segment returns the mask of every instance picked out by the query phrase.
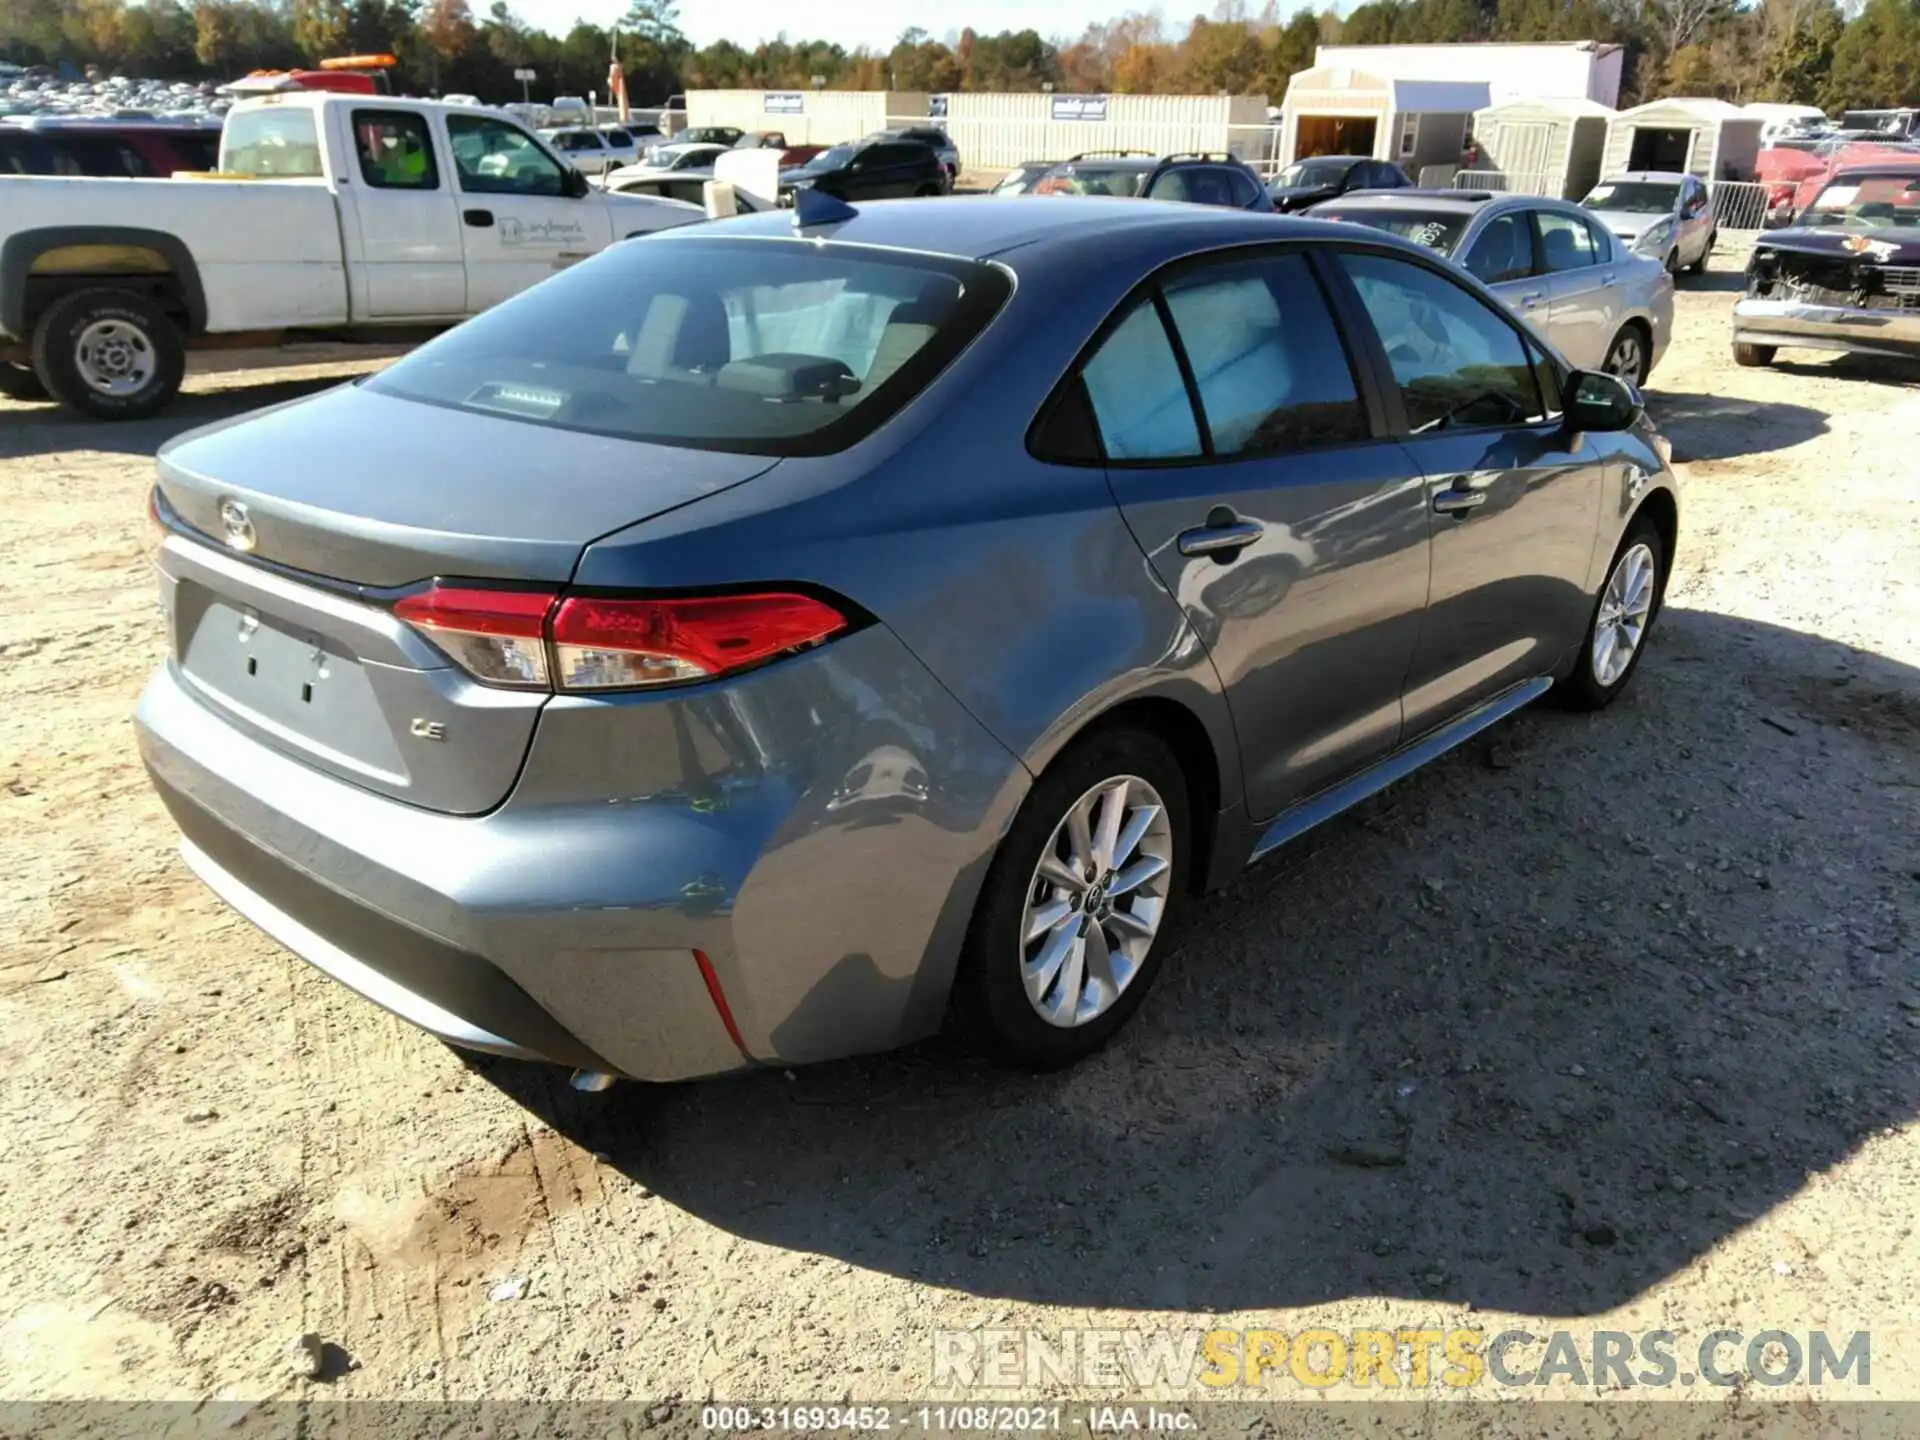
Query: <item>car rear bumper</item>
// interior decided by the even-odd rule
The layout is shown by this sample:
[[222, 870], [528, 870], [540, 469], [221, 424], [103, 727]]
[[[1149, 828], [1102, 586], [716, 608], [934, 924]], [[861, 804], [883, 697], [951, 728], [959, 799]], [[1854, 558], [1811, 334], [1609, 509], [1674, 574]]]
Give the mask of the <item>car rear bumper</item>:
[[1920, 312], [1902, 312], [1851, 308], [1746, 297], [1734, 306], [1734, 340], [1739, 343], [1780, 347], [1805, 347], [1920, 359]]
[[168, 661], [149, 683], [136, 719], [143, 759], [182, 836], [182, 857], [217, 894], [281, 944], [373, 1002], [458, 1046], [653, 1080], [691, 1079], [763, 1063], [796, 1063], [889, 1048], [937, 1029], [979, 879], [1029, 780], [1024, 769], [941, 689], [889, 632], [878, 626], [734, 682], [680, 693], [550, 701], [512, 795], [484, 817], [434, 813], [342, 781], [237, 730], [197, 696]]

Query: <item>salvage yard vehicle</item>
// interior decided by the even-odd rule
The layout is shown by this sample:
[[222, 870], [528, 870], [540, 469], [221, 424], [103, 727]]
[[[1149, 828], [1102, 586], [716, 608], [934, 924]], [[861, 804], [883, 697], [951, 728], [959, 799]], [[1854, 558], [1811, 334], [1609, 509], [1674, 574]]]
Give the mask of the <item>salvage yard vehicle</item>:
[[1685, 270], [1703, 274], [1718, 237], [1717, 223], [1706, 187], [1696, 178], [1687, 174], [1647, 171], [1624, 174], [1595, 186], [1581, 203], [1632, 253], [1654, 257], [1675, 275]]
[[1753, 367], [1770, 365], [1784, 346], [1920, 359], [1920, 166], [1909, 163], [1843, 169], [1814, 197], [1793, 228], [1767, 233], [1755, 246], [1746, 271], [1747, 285], [1733, 309], [1733, 356], [1738, 365]]
[[955, 1002], [975, 1036], [1009, 1060], [1054, 1067], [1093, 1052], [1136, 1011], [1166, 957], [1163, 932], [1187, 899], [1538, 698], [1599, 710], [1629, 686], [1657, 616], [1679, 522], [1674, 476], [1629, 382], [1573, 368], [1444, 259], [1377, 231], [1200, 206], [951, 198], [857, 208], [806, 193], [795, 206], [617, 246], [355, 384], [185, 436], [162, 451], [151, 501], [170, 648], [138, 706], [139, 746], [196, 874], [267, 934], [366, 997], [455, 1044], [575, 1066], [586, 1089], [613, 1075], [663, 1080], [877, 1051], [933, 1032]]
[[1534, 325], [1575, 365], [1604, 370], [1643, 385], [1671, 339], [1674, 280], [1659, 260], [1629, 254], [1580, 206], [1554, 199], [1477, 191], [1413, 189], [1360, 195], [1314, 207], [1311, 217], [1358, 223], [1399, 235], [1457, 261], [1518, 315]]
[[1027, 193], [1039, 196], [1095, 195], [1201, 204], [1269, 213], [1275, 207], [1253, 168], [1229, 154], [1200, 152], [1159, 156], [1146, 152], [1091, 151], [1060, 163], [1032, 185]]
[[699, 208], [660, 198], [604, 194], [503, 113], [388, 97], [296, 92], [242, 103], [226, 118], [217, 176], [173, 179], [0, 178], [0, 367], [29, 367], [53, 397], [104, 420], [156, 413], [171, 400], [183, 378], [186, 348], [318, 339], [391, 341], [454, 324], [623, 239], [704, 219]]

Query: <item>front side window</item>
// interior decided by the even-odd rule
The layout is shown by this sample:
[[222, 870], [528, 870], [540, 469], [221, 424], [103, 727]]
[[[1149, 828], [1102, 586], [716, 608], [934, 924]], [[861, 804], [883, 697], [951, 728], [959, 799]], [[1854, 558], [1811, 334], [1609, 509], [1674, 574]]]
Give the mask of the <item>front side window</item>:
[[824, 454], [865, 434], [922, 389], [995, 314], [1010, 287], [1001, 271], [980, 264], [795, 241], [676, 239], [616, 246], [429, 343], [366, 383], [378, 391], [451, 408], [493, 414], [531, 423], [691, 447], [769, 455]]
[[439, 178], [425, 117], [411, 112], [354, 110], [351, 121], [360, 173], [365, 183], [373, 188], [430, 191], [439, 189]]
[[224, 172], [270, 178], [321, 178], [323, 169], [313, 110], [304, 108], [265, 106], [230, 113], [224, 123], [219, 168]]
[[1545, 413], [1531, 360], [1518, 332], [1490, 307], [1456, 284], [1414, 263], [1383, 256], [1342, 253], [1339, 257], [1377, 333], [1401, 395], [1410, 432], [1417, 435], [1453, 429], [1515, 426], [1543, 421]]
[[1557, 273], [1589, 267], [1599, 262], [1594, 237], [1583, 218], [1552, 211], [1536, 211], [1535, 216], [1541, 247], [1541, 269], [1546, 273]]
[[489, 117], [449, 113], [446, 122], [461, 190], [471, 193], [512, 194], [559, 196], [564, 193], [564, 173], [559, 164], [524, 132], [511, 124]]
[[1161, 460], [1199, 456], [1202, 448], [1189, 394], [1156, 305], [1144, 299], [1115, 327], [1083, 369], [1083, 378], [1107, 458], [1114, 460]]
[[1235, 169], [1227, 172], [1232, 193], [1232, 203], [1239, 208], [1246, 208], [1256, 204], [1262, 193], [1257, 179], [1250, 173], [1244, 170]]
[[1465, 258], [1465, 267], [1485, 284], [1496, 284], [1533, 274], [1533, 246], [1531, 226], [1523, 212], [1510, 212], [1491, 219], [1473, 243]]
[[1306, 260], [1294, 254], [1204, 268], [1169, 283], [1164, 295], [1191, 369], [1215, 455], [1255, 455], [1281, 453], [1367, 438], [1367, 423], [1342, 342]]

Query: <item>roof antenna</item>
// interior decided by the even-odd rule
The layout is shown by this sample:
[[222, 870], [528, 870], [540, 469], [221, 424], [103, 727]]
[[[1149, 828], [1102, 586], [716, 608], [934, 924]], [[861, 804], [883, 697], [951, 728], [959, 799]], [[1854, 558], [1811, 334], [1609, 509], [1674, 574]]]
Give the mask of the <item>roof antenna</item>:
[[817, 226], [838, 224], [858, 217], [859, 213], [853, 206], [829, 194], [807, 187], [794, 191], [793, 226], [797, 231]]

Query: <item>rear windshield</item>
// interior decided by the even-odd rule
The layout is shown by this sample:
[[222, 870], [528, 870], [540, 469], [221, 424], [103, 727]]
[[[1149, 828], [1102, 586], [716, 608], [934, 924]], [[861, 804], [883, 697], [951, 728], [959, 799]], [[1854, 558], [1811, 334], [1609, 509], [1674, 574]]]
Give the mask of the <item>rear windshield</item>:
[[561, 428], [696, 448], [773, 455], [820, 454], [841, 448], [869, 432], [919, 392], [993, 316], [1011, 288], [1003, 272], [973, 262], [784, 239], [664, 239], [627, 241], [450, 331], [366, 383], [384, 394]]
[[1679, 194], [1679, 185], [1671, 183], [1636, 181], [1622, 181], [1603, 184], [1593, 189], [1582, 203], [1591, 209], [1644, 214], [1665, 214], [1676, 210]]
[[1322, 205], [1311, 210], [1312, 218], [1357, 223], [1393, 234], [1446, 256], [1452, 254], [1470, 218], [1468, 214], [1413, 210], [1397, 206], [1391, 209], [1362, 207], [1348, 208]]
[[1115, 196], [1129, 198], [1138, 198], [1151, 167], [1110, 167], [1063, 165], [1054, 169], [1035, 188], [1035, 193]]
[[313, 110], [265, 106], [230, 114], [224, 124], [220, 168], [224, 171], [263, 177], [288, 178], [319, 178], [323, 173]]

